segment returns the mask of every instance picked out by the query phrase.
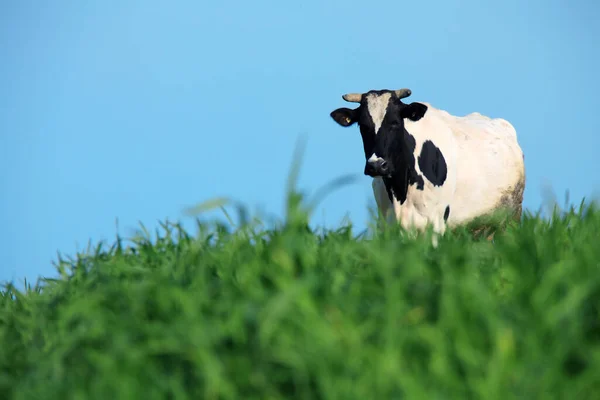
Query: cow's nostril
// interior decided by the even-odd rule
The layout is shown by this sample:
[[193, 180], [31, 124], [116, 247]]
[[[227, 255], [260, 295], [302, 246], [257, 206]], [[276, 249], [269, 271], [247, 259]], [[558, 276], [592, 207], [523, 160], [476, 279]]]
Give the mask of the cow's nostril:
[[385, 169], [387, 166], [387, 161], [383, 160], [382, 162], [381, 160], [380, 167], [380, 168]]

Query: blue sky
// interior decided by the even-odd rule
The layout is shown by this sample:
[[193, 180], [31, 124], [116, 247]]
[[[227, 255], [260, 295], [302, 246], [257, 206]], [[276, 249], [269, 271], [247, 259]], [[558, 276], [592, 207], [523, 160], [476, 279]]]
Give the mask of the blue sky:
[[411, 100], [427, 101], [454, 114], [480, 113], [508, 119], [516, 128], [526, 157], [527, 179], [525, 206], [536, 211], [543, 204], [543, 188], [549, 184], [561, 202], [567, 190], [573, 203], [597, 194], [600, 187], [598, 152], [600, 131], [598, 113], [600, 54], [598, 50], [600, 4], [592, 1], [521, 0], [365, 1], [347, 0], [261, 1], [81, 1], [37, 2], [22, 0], [0, 4], [0, 252], [0, 281], [53, 275], [56, 251], [71, 255], [89, 242], [115, 238], [117, 217], [121, 234], [128, 236], [140, 221], [152, 229], [163, 219], [190, 221], [182, 213], [183, 208], [216, 196], [228, 195], [258, 210], [282, 217], [285, 184], [297, 138], [307, 139], [299, 186], [310, 193], [334, 178], [354, 172], [359, 180], [324, 199], [312, 223], [336, 227], [347, 213], [359, 229], [364, 228], [372, 198], [370, 180], [362, 175], [364, 157], [358, 129], [342, 129], [329, 118], [330, 111], [344, 105], [341, 94], [372, 89], [409, 87], [414, 91]]

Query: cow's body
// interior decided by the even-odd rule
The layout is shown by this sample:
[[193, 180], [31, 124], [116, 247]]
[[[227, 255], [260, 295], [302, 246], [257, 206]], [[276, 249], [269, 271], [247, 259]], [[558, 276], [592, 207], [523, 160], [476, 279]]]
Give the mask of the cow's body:
[[[424, 117], [417, 122], [405, 121], [406, 130], [415, 138], [416, 144], [414, 154], [417, 161], [426, 141], [430, 141], [438, 148], [446, 166], [446, 176], [443, 183], [420, 170], [419, 162], [415, 161], [415, 170], [424, 177], [423, 189], [418, 189], [418, 182], [408, 186], [406, 198], [403, 204], [395, 195], [389, 196], [382, 177], [373, 178], [374, 195], [380, 212], [389, 219], [393, 218], [401, 223], [405, 228], [414, 227], [421, 229], [428, 223], [432, 224], [435, 231], [443, 233], [446, 225], [452, 227], [466, 223], [480, 216], [490, 214], [502, 207], [508, 207], [514, 210], [515, 217], [520, 217], [525, 181], [525, 175], [523, 154], [517, 140], [516, 131], [510, 123], [503, 119], [491, 119], [480, 114], [474, 113], [461, 117], [451, 115], [445, 111], [437, 109], [426, 103], [422, 103], [428, 106], [428, 110]], [[429, 159], [429, 166], [442, 160]]]
[[[385, 160], [393, 160], [393, 168], [384, 172], [364, 172], [373, 177], [373, 192], [379, 209], [388, 221], [398, 221], [406, 229], [415, 228], [421, 231], [431, 224], [435, 232], [443, 234], [448, 226], [452, 227], [467, 223], [480, 216], [488, 215], [501, 208], [509, 208], [517, 219], [521, 216], [525, 178], [524, 157], [517, 140], [516, 131], [510, 123], [500, 118], [491, 119], [476, 112], [459, 118], [423, 102], [407, 105], [394, 98], [381, 100], [387, 91], [380, 91], [371, 96], [368, 92], [361, 101], [369, 110], [369, 117], [361, 116], [364, 125], [370, 127], [361, 127], [368, 165]], [[369, 101], [384, 104], [389, 101], [393, 113], [402, 113], [402, 118], [377, 116], [377, 108], [369, 105]], [[357, 108], [352, 116], [361, 125]], [[372, 142], [373, 146], [367, 146], [365, 139]], [[411, 107], [420, 106], [411, 114]], [[389, 135], [385, 139], [376, 135]], [[375, 136], [367, 138], [371, 131]]]

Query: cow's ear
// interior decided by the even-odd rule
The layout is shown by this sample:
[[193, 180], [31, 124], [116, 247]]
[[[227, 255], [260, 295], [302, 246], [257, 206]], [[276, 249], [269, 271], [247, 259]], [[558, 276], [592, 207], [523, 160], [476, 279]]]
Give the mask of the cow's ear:
[[356, 116], [356, 111], [348, 108], [339, 108], [330, 113], [331, 118], [341, 126], [348, 127], [356, 122], [355, 114]]
[[425, 104], [414, 102], [407, 105], [402, 109], [401, 114], [402, 118], [407, 118], [412, 121], [417, 121], [421, 119], [425, 114], [428, 108]]

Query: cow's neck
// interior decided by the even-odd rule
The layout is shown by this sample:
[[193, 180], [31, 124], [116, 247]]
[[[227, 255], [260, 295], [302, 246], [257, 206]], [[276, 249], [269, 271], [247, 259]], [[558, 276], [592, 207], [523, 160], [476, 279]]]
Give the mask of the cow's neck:
[[391, 158], [393, 159], [394, 171], [392, 175], [388, 177], [383, 177], [389, 199], [393, 203], [394, 199], [402, 205], [406, 200], [409, 186], [417, 184], [417, 189], [423, 190], [424, 180], [417, 172], [415, 166], [415, 159], [414, 152], [416, 144], [415, 138], [404, 129], [400, 138], [394, 141], [389, 153]]

